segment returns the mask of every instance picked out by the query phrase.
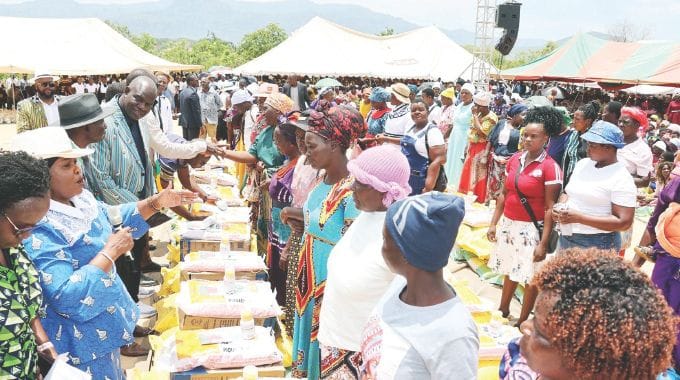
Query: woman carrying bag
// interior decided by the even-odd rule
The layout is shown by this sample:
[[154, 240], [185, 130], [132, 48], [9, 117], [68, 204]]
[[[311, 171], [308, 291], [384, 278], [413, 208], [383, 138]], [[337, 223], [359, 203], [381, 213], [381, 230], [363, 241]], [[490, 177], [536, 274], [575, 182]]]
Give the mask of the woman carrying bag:
[[497, 206], [487, 234], [489, 241], [496, 243], [491, 253], [489, 267], [495, 272], [505, 275], [499, 309], [506, 318], [509, 314], [509, 306], [518, 283], [526, 284], [521, 313], [517, 322], [516, 327], [527, 319], [533, 308], [538, 289], [530, 284], [533, 274], [539, 269], [549, 252], [550, 239], [553, 223], [551, 216], [552, 207], [560, 193], [562, 181], [562, 173], [557, 163], [544, 151], [549, 137], [558, 133], [562, 122], [562, 115], [552, 107], [542, 107], [529, 110], [526, 116], [523, 138], [523, 144], [525, 151], [517, 153], [510, 158], [506, 169], [507, 173], [504, 189], [497, 201]]
[[446, 159], [446, 147], [443, 135], [436, 125], [428, 123], [428, 106], [421, 100], [417, 100], [411, 104], [411, 114], [414, 124], [399, 141], [403, 155], [407, 157], [411, 171], [409, 182], [412, 190], [410, 195], [416, 195], [434, 190], [439, 191], [444, 191], [446, 187], [446, 176], [443, 169]]

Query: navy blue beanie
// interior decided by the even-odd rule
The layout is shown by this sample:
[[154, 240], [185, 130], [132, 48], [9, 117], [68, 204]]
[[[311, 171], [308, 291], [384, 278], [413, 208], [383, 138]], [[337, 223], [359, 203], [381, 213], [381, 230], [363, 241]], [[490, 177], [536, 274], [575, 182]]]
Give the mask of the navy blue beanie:
[[457, 235], [465, 213], [464, 202], [462, 198], [448, 194], [437, 192], [430, 192], [425, 194], [409, 197], [392, 204], [387, 211], [385, 224], [390, 235], [409, 264], [422, 270], [434, 272], [446, 266]]

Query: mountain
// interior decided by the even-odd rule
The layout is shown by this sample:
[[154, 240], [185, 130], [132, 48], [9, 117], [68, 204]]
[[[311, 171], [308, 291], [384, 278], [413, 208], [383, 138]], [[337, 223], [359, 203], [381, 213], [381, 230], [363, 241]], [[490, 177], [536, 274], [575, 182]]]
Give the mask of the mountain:
[[[252, 2], [221, 0], [166, 0], [162, 1], [112, 5], [89, 3], [78, 3], [73, 0], [35, 0], [22, 3], [0, 5], [0, 15], [18, 17], [78, 18], [95, 17], [125, 25], [135, 34], [146, 32], [158, 38], [179, 38], [198, 39], [206, 37], [210, 33], [214, 33], [217, 37], [228, 41], [237, 42], [246, 34], [273, 22], [277, 23], [289, 33], [303, 25], [315, 16], [319, 16], [349, 28], [372, 34], [391, 28], [398, 33], [414, 29], [420, 26], [400, 18], [376, 12], [357, 5], [343, 4], [318, 4], [308, 0], [290, 0], [266, 2]], [[449, 30], [442, 28], [444, 33], [461, 45], [469, 45], [474, 43], [474, 33], [463, 29]], [[523, 39], [519, 38], [516, 48], [543, 46], [547, 41], [535, 39]]]

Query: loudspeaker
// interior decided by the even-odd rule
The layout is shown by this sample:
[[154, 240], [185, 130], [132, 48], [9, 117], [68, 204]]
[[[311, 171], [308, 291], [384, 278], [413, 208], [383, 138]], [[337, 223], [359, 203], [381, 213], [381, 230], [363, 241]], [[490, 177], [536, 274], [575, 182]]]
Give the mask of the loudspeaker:
[[505, 30], [498, 43], [496, 44], [495, 49], [500, 52], [504, 56], [509, 54], [514, 46], [517, 38], [517, 30]]
[[503, 28], [504, 30], [503, 34], [495, 47], [502, 55], [506, 55], [510, 53], [517, 39], [519, 27], [521, 3], [504, 3], [497, 6], [496, 17], [496, 27]]

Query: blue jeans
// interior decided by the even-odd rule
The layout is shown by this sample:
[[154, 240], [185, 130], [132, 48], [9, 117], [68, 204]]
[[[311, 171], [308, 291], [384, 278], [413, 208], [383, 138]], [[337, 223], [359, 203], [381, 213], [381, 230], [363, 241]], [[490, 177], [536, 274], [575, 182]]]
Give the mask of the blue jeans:
[[557, 252], [570, 248], [594, 248], [604, 250], [613, 250], [618, 253], [620, 251], [622, 242], [621, 241], [620, 232], [612, 232], [608, 233], [588, 234], [573, 234], [569, 236], [565, 235], [560, 235]]

